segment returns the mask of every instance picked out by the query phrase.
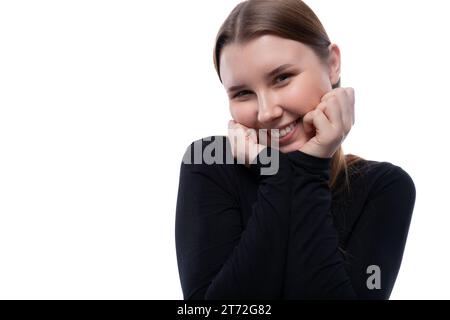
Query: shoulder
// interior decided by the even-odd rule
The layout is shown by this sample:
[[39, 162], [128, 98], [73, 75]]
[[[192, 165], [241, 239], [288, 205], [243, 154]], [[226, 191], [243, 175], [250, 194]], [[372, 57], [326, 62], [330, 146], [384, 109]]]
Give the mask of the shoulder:
[[231, 151], [231, 144], [230, 144], [227, 136], [216, 135], [218, 136], [210, 136], [192, 141], [186, 148], [182, 159], [181, 168], [181, 176], [185, 177], [189, 176], [190, 180], [195, 177], [204, 180], [214, 181], [218, 184], [227, 185], [228, 187], [232, 187], [236, 185], [237, 176], [237, 171], [236, 167], [239, 166], [233, 158]]
[[397, 197], [398, 200], [404, 199], [403, 200], [414, 203], [416, 195], [416, 188], [413, 179], [409, 173], [399, 165], [397, 165], [387, 161], [381, 161], [362, 159], [349, 166], [348, 167], [349, 176], [354, 185], [358, 185], [366, 189], [368, 199], [374, 198], [382, 194], [388, 193], [393, 197]]
[[226, 164], [234, 164], [235, 162], [232, 156], [231, 150], [231, 146], [227, 136], [215, 135], [217, 136], [210, 136], [195, 140], [188, 145], [184, 153], [182, 160], [183, 164], [215, 165]]

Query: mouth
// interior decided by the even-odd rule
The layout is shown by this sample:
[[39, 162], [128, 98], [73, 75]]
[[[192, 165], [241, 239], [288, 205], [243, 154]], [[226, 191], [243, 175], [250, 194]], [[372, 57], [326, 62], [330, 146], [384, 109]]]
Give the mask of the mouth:
[[287, 143], [296, 133], [298, 129], [301, 118], [299, 117], [294, 121], [287, 125], [279, 129], [273, 129], [266, 131], [268, 132], [268, 136], [269, 138], [278, 139], [279, 145], [281, 145]]

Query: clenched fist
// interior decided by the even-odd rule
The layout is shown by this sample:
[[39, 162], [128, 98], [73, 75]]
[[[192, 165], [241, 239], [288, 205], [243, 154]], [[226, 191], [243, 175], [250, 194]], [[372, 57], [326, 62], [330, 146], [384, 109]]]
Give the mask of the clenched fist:
[[303, 152], [319, 158], [331, 158], [346, 138], [352, 127], [355, 122], [355, 114], [354, 107], [355, 103], [354, 88], [337, 88], [325, 94], [321, 99], [321, 103], [313, 110], [307, 113], [302, 120], [306, 135], [314, 136], [309, 141], [302, 146], [299, 150]]
[[237, 159], [239, 163], [244, 164], [248, 167], [250, 163], [252, 163], [256, 157], [266, 146], [258, 144], [258, 139], [256, 130], [245, 126], [232, 120], [230, 120], [228, 124], [228, 134], [232, 149], [233, 157]]

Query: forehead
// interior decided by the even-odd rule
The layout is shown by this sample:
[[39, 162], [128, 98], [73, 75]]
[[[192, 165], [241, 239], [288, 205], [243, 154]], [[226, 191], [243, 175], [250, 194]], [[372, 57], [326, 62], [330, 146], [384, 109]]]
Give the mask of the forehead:
[[304, 61], [311, 58], [312, 50], [307, 46], [300, 42], [271, 35], [264, 35], [243, 44], [239, 44], [233, 43], [225, 46], [222, 51], [220, 59], [220, 72], [224, 85], [230, 85], [243, 78], [246, 74], [250, 73], [261, 72], [261, 74], [279, 66], [281, 64], [288, 63], [297, 64], [301, 61]]

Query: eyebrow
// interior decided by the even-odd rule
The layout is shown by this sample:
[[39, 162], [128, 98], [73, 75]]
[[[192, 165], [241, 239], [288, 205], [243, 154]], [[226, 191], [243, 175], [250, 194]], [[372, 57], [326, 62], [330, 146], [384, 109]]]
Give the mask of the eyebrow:
[[[267, 79], [269, 79], [272, 77], [276, 74], [294, 65], [291, 64], [284, 64], [280, 66], [271, 71], [265, 75], [266, 80]], [[228, 89], [228, 93], [231, 93], [244, 88], [247, 87], [244, 85], [235, 85], [237, 86], [233, 86]]]

